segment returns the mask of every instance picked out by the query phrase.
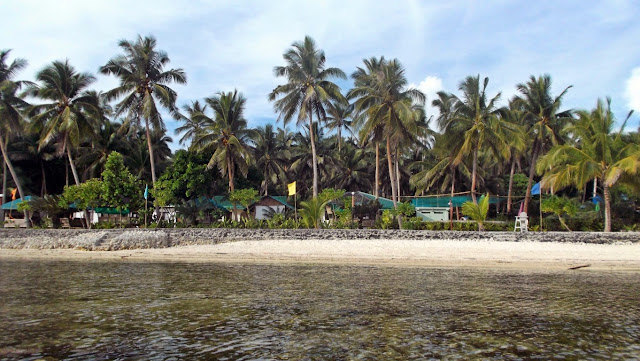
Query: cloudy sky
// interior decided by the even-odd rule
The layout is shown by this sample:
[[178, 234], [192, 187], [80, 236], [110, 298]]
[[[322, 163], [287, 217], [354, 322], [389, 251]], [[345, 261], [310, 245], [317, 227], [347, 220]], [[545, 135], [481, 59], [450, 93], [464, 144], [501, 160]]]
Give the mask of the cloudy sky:
[[[556, 94], [573, 84], [564, 101], [565, 108], [593, 108], [598, 97], [611, 96], [617, 118], [622, 120], [630, 109], [636, 109], [628, 128], [637, 129], [640, 117], [640, 24], [640, 2], [634, 0], [578, 1], [476, 1], [472, 0], [422, 1], [403, 0], [374, 2], [369, 0], [325, 1], [156, 1], [39, 1], [22, 0], [0, 2], [3, 20], [0, 24], [1, 48], [13, 49], [12, 56], [26, 58], [30, 65], [20, 78], [32, 79], [36, 71], [53, 60], [67, 58], [78, 70], [96, 73], [98, 68], [119, 52], [117, 41], [121, 39], [133, 40], [139, 34], [153, 34], [158, 40], [158, 48], [168, 52], [172, 67], [184, 68], [188, 76], [188, 85], [175, 87], [179, 94], [179, 105], [209, 96], [218, 91], [241, 90], [247, 98], [247, 116], [250, 127], [276, 121], [276, 117], [266, 95], [284, 80], [273, 77], [272, 67], [283, 64], [282, 53], [294, 42], [309, 34], [326, 53], [329, 66], [337, 66], [350, 75], [364, 58], [383, 55], [387, 58], [397, 58], [406, 66], [408, 80], [431, 98], [438, 89], [457, 92], [458, 84], [466, 75], [488, 76], [491, 95], [501, 91], [504, 102], [515, 94], [515, 84], [526, 81], [530, 75], [549, 73], [554, 81], [553, 90]], [[116, 79], [98, 75], [97, 89], [107, 90], [117, 84]], [[167, 125], [172, 133], [177, 123], [167, 118]], [[352, 84], [342, 80], [339, 85], [346, 91]]]

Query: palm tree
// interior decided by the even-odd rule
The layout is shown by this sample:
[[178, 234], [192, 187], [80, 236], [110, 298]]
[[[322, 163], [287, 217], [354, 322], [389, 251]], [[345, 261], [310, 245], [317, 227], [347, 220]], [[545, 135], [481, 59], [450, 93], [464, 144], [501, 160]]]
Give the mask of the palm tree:
[[[363, 68], [359, 67], [351, 76], [354, 81], [355, 87], [365, 88], [368, 87], [375, 87], [376, 81], [382, 74], [381, 70], [386, 61], [383, 56], [379, 58], [371, 57], [372, 58], [363, 60], [365, 67]], [[380, 158], [380, 143], [384, 138], [382, 134], [383, 127], [379, 126], [366, 134], [360, 132], [359, 137], [362, 143], [373, 147], [375, 151], [375, 174], [373, 194], [377, 200], [379, 196], [380, 176], [379, 160]], [[368, 121], [367, 111], [356, 112], [354, 103], [352, 112], [355, 119], [353, 122], [354, 127], [359, 128]], [[347, 94], [347, 98], [350, 99], [358, 96], [355, 91], [351, 91]]]
[[333, 170], [330, 182], [329, 184], [334, 188], [339, 189], [343, 189], [347, 191], [356, 191], [370, 187], [371, 183], [369, 177], [369, 165], [366, 159], [366, 154], [364, 149], [360, 149], [350, 143], [346, 143], [343, 152], [339, 152], [336, 156], [337, 162], [336, 166]]
[[526, 84], [518, 84], [517, 88], [521, 95], [516, 97], [514, 101], [523, 108], [529, 138], [534, 140], [530, 152], [530, 163], [529, 178], [523, 207], [523, 211], [527, 212], [529, 203], [531, 198], [531, 190], [533, 183], [537, 160], [545, 151], [545, 146], [549, 144], [556, 144], [561, 142], [560, 132], [563, 127], [562, 120], [567, 119], [570, 115], [570, 111], [559, 112], [563, 96], [571, 87], [570, 85], [562, 91], [559, 96], [555, 97], [551, 96], [551, 77], [547, 75], [537, 77], [531, 76], [529, 80]]
[[178, 144], [183, 145], [188, 141], [193, 142], [197, 135], [202, 129], [203, 124], [201, 119], [197, 115], [205, 112], [207, 107], [206, 104], [202, 106], [198, 100], [197, 100], [190, 105], [184, 105], [182, 110], [188, 114], [186, 115], [180, 115], [180, 120], [184, 121], [183, 125], [175, 129], [175, 135], [185, 133], [180, 139]]
[[327, 119], [327, 127], [330, 129], [337, 129], [338, 147], [338, 152], [340, 152], [342, 147], [342, 130], [343, 128], [351, 132], [351, 125], [352, 121], [349, 120], [353, 111], [353, 105], [349, 104], [346, 100], [337, 100], [330, 103], [327, 109], [328, 116]]
[[524, 155], [524, 152], [527, 146], [527, 138], [524, 129], [524, 122], [525, 120], [524, 113], [517, 103], [513, 100], [509, 102], [509, 106], [501, 112], [501, 115], [505, 121], [510, 123], [513, 131], [510, 134], [509, 140], [510, 154], [510, 171], [508, 185], [506, 211], [508, 215], [511, 211], [512, 203], [513, 183], [516, 166]]
[[536, 168], [539, 173], [544, 172], [542, 186], [552, 186], [557, 189], [571, 185], [575, 185], [580, 189], [589, 181], [595, 178], [599, 179], [603, 187], [603, 191], [605, 207], [605, 219], [604, 232], [611, 232], [611, 221], [610, 188], [615, 185], [623, 175], [636, 175], [640, 166], [640, 145], [636, 143], [624, 144], [622, 137], [622, 133], [631, 113], [631, 111], [618, 132], [614, 134], [615, 119], [610, 108], [611, 101], [608, 97], [606, 103], [599, 99], [596, 108], [591, 111], [577, 111], [578, 119], [575, 125], [569, 129], [579, 137], [578, 145], [556, 145], [537, 162]]
[[41, 99], [50, 102], [33, 106], [30, 111], [35, 128], [41, 130], [40, 148], [56, 141], [60, 141], [60, 155], [66, 152], [76, 185], [80, 185], [80, 180], [72, 154], [72, 149], [77, 148], [82, 141], [93, 134], [99, 126], [98, 122], [103, 119], [98, 93], [86, 89], [97, 79], [88, 73], [79, 73], [66, 61], [55, 61], [38, 72], [35, 77], [41, 84], [30, 86], [28, 93]]
[[202, 121], [204, 125], [201, 132], [195, 137], [194, 146], [200, 150], [213, 150], [214, 152], [208, 164], [208, 169], [217, 166], [221, 173], [229, 177], [229, 191], [234, 192], [234, 178], [237, 170], [246, 177], [251, 157], [251, 151], [249, 144], [252, 131], [247, 128], [247, 122], [244, 116], [244, 111], [246, 99], [236, 89], [232, 92], [219, 92], [213, 97], [204, 100], [214, 113], [214, 118], [210, 118], [202, 112], [195, 116]]
[[473, 202], [467, 202], [463, 203], [462, 208], [463, 214], [467, 215], [473, 220], [477, 222], [478, 227], [478, 231], [484, 231], [484, 223], [486, 219], [488, 212], [489, 206], [489, 202], [490, 198], [488, 193], [481, 196], [479, 203]]
[[455, 162], [460, 163], [468, 154], [472, 154], [471, 195], [473, 202], [477, 204], [476, 193], [478, 166], [478, 154], [483, 147], [488, 146], [505, 157], [509, 155], [509, 149], [506, 145], [506, 141], [498, 129], [500, 125], [499, 110], [495, 104], [500, 99], [501, 92], [489, 100], [486, 91], [489, 79], [485, 77], [481, 86], [479, 76], [474, 77], [469, 75], [460, 85], [459, 89], [463, 94], [462, 99], [455, 100], [452, 114], [444, 128], [445, 132], [449, 130], [455, 130], [463, 133], [463, 141], [456, 155]]
[[397, 146], [402, 139], [416, 134], [419, 128], [419, 123], [422, 113], [416, 111], [415, 102], [421, 107], [424, 103], [426, 98], [424, 94], [416, 89], [407, 89], [407, 80], [404, 74], [404, 67], [396, 59], [389, 61], [381, 60], [379, 68], [376, 72], [370, 74], [365, 78], [357, 82], [355, 87], [349, 92], [348, 97], [357, 99], [354, 104], [356, 116], [366, 113], [366, 120], [361, 129], [361, 140], [381, 129], [386, 141], [386, 148], [393, 203], [397, 208], [398, 194], [396, 172], [394, 171], [392, 147]]
[[277, 135], [270, 123], [262, 127], [257, 127], [253, 140], [255, 147], [255, 156], [256, 166], [262, 170], [264, 179], [261, 185], [262, 190], [264, 195], [268, 195], [269, 181], [277, 184], [279, 179], [284, 179], [284, 172], [283, 167], [290, 155], [289, 150], [278, 142]]
[[336, 67], [325, 68], [326, 57], [323, 51], [316, 48], [315, 41], [307, 35], [302, 42], [294, 42], [291, 48], [282, 55], [287, 65], [274, 67], [274, 74], [278, 77], [287, 77], [287, 83], [276, 87], [269, 95], [269, 100], [274, 102], [275, 109], [285, 125], [297, 114], [297, 123], [301, 126], [307, 119], [312, 153], [313, 187], [313, 198], [318, 196], [318, 168], [315, 135], [313, 129], [313, 119], [314, 113], [318, 121], [326, 120], [326, 113], [325, 108], [331, 100], [338, 100], [342, 99], [339, 86], [328, 80], [333, 77], [346, 79], [344, 72]]
[[[9, 171], [13, 179], [19, 194], [20, 198], [24, 199], [25, 195], [20, 181], [7, 152], [7, 144], [9, 139], [21, 131], [23, 127], [21, 123], [22, 119], [21, 110], [29, 105], [15, 94], [25, 82], [12, 80], [18, 72], [27, 66], [26, 60], [18, 58], [13, 60], [11, 64], [7, 64], [10, 50], [2, 50], [0, 53], [0, 150], [3, 156], [4, 164]], [[5, 190], [5, 183], [3, 180], [3, 194], [7, 194]], [[6, 178], [6, 168], [2, 171]], [[26, 212], [25, 213], [25, 219], [28, 219]]]
[[138, 37], [135, 42], [120, 40], [119, 45], [124, 53], [113, 58], [98, 70], [102, 73], [114, 75], [120, 79], [120, 85], [104, 94], [107, 100], [113, 100], [124, 97], [116, 106], [114, 116], [118, 117], [126, 112], [128, 115], [127, 121], [138, 123], [144, 122], [151, 169], [152, 183], [156, 182], [156, 169], [151, 132], [152, 128], [164, 131], [165, 127], [158, 105], [168, 110], [178, 120], [180, 116], [176, 104], [177, 93], [167, 85], [172, 83], [185, 84], [187, 80], [185, 72], [181, 69], [164, 70], [170, 60], [166, 52], [155, 49], [157, 44], [156, 39], [152, 36]]

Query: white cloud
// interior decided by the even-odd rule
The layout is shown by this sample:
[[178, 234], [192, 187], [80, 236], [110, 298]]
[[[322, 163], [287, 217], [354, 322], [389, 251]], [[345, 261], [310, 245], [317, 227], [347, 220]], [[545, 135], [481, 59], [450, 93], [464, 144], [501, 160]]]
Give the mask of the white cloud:
[[637, 67], [632, 70], [631, 76], [628, 79], [626, 85], [625, 97], [626, 97], [628, 103], [628, 107], [636, 111], [640, 111], [640, 67]]
[[443, 90], [443, 83], [442, 79], [436, 76], [429, 75], [417, 85], [413, 83], [409, 84], [409, 88], [415, 88], [421, 91], [426, 95], [427, 99], [426, 105], [427, 112], [427, 116], [432, 116], [437, 117], [439, 113], [437, 109], [431, 106], [432, 101], [437, 98], [437, 92]]

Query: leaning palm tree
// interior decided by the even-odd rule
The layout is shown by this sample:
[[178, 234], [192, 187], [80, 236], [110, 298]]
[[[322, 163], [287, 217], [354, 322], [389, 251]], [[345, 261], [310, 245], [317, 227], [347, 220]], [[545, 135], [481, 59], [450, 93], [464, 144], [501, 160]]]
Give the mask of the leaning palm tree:
[[[14, 181], [20, 197], [24, 199], [25, 196], [20, 179], [19, 179], [7, 152], [7, 144], [10, 138], [11, 138], [23, 130], [21, 110], [26, 108], [29, 105], [16, 94], [24, 82], [14, 80], [15, 75], [27, 65], [26, 60], [18, 58], [13, 60], [11, 64], [7, 64], [10, 50], [4, 50], [0, 52], [0, 149], [3, 158], [4, 164], [8, 169]], [[29, 219], [28, 218], [25, 211], [25, 219]], [[3, 188], [3, 194], [6, 194]]]
[[529, 178], [523, 208], [524, 212], [527, 212], [529, 203], [531, 198], [531, 190], [533, 183], [537, 161], [547, 148], [544, 148], [550, 144], [556, 145], [562, 141], [560, 133], [564, 126], [563, 120], [568, 119], [571, 113], [570, 111], [559, 112], [563, 97], [572, 86], [566, 87], [558, 96], [554, 97], [551, 94], [551, 77], [547, 75], [537, 77], [531, 76], [529, 80], [526, 84], [518, 84], [517, 89], [521, 94], [514, 99], [518, 106], [521, 106], [524, 112], [526, 126], [529, 138], [533, 140], [532, 147], [530, 151], [530, 162]]
[[40, 147], [44, 147], [52, 142], [60, 141], [60, 154], [66, 153], [76, 185], [80, 185], [80, 180], [73, 156], [73, 149], [77, 148], [82, 141], [93, 135], [103, 119], [99, 96], [97, 92], [86, 90], [97, 79], [88, 73], [80, 73], [66, 61], [55, 61], [41, 70], [36, 75], [36, 79], [39, 83], [30, 87], [27, 93], [48, 102], [38, 105], [34, 105], [29, 112], [33, 121], [33, 127], [41, 131]]
[[610, 98], [605, 102], [599, 99], [596, 108], [591, 111], [577, 111], [578, 121], [569, 130], [577, 135], [581, 141], [576, 145], [556, 145], [536, 163], [538, 173], [544, 173], [541, 186], [552, 186], [556, 189], [574, 185], [580, 189], [589, 181], [595, 178], [602, 182], [605, 207], [605, 219], [604, 232], [611, 232], [611, 204], [610, 188], [616, 184], [623, 175], [636, 175], [640, 169], [640, 145], [636, 143], [625, 144], [621, 136], [627, 121], [632, 114], [631, 111], [618, 132], [614, 132], [615, 119], [610, 108]]
[[157, 42], [154, 36], [138, 37], [135, 42], [121, 40], [118, 44], [122, 49], [124, 53], [113, 58], [98, 70], [102, 73], [118, 76], [120, 85], [104, 94], [107, 100], [123, 99], [115, 106], [114, 117], [128, 113], [127, 122], [144, 123], [149, 154], [152, 183], [156, 183], [156, 166], [153, 152], [151, 130], [156, 129], [164, 131], [165, 127], [158, 105], [168, 110], [174, 118], [179, 119], [179, 113], [176, 104], [177, 93], [167, 85], [172, 83], [185, 84], [187, 80], [185, 72], [181, 69], [164, 70], [170, 60], [166, 52], [156, 49]]
[[269, 95], [269, 100], [274, 102], [274, 106], [285, 126], [297, 114], [297, 124], [301, 125], [308, 121], [307, 125], [309, 132], [312, 153], [313, 187], [313, 198], [318, 196], [318, 169], [315, 134], [313, 130], [314, 114], [319, 122], [326, 119], [326, 106], [332, 100], [338, 100], [342, 99], [339, 86], [328, 80], [333, 77], [346, 79], [346, 76], [342, 70], [333, 67], [325, 68], [326, 57], [323, 51], [316, 48], [315, 41], [307, 35], [302, 42], [294, 42], [291, 48], [282, 55], [287, 65], [274, 67], [274, 74], [278, 77], [287, 77], [287, 83], [276, 87]]
[[246, 99], [236, 89], [232, 92], [219, 92], [213, 97], [204, 100], [214, 113], [213, 119], [202, 113], [196, 116], [205, 124], [194, 140], [194, 147], [202, 151], [213, 150], [213, 154], [208, 164], [208, 169], [217, 166], [221, 173], [227, 175], [229, 180], [229, 191], [234, 192], [234, 178], [237, 170], [246, 177], [251, 159], [251, 150], [249, 144], [252, 131], [247, 128], [247, 122], [244, 116], [244, 111]]

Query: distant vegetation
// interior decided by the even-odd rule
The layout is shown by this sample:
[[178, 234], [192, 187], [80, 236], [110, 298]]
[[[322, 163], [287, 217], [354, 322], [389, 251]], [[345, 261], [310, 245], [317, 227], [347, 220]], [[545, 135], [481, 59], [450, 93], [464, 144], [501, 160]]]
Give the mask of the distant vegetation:
[[[568, 108], [562, 103], [571, 85], [553, 89], [550, 75], [533, 76], [516, 85], [517, 93], [511, 100], [486, 91], [490, 79], [476, 75], [467, 76], [453, 92], [440, 91], [434, 100], [408, 85], [404, 67], [398, 59], [366, 58], [349, 76], [354, 87], [342, 90], [334, 81], [349, 78], [343, 70], [329, 66], [328, 58], [309, 36], [291, 45], [273, 71], [281, 84], [265, 95], [274, 104], [275, 123], [249, 129], [245, 114], [247, 99], [236, 90], [212, 88], [205, 98], [178, 102], [175, 84], [187, 84], [188, 77], [182, 68], [171, 68], [168, 54], [158, 49], [155, 37], [140, 37], [119, 42], [121, 50], [96, 71], [119, 79], [115, 89], [94, 89], [95, 76], [75, 69], [69, 60], [55, 60], [35, 73], [35, 82], [20, 81], [28, 62], [5, 51], [0, 52], [0, 144], [5, 201], [9, 201], [10, 188], [17, 188], [16, 199], [29, 195], [40, 196], [20, 209], [29, 218], [34, 210], [54, 218], [72, 203], [80, 210], [101, 206], [138, 213], [137, 224], [155, 208], [173, 205], [183, 213], [180, 223], [196, 226], [206, 219], [215, 226], [282, 227], [321, 227], [325, 208], [333, 206], [332, 226], [354, 227], [353, 219], [360, 210], [352, 209], [349, 197], [319, 197], [325, 189], [365, 192], [391, 199], [394, 209], [379, 213], [376, 225], [383, 228], [448, 229], [451, 225], [420, 222], [406, 202], [411, 195], [471, 195], [471, 202], [452, 213], [456, 219], [467, 213], [482, 228], [510, 228], [485, 222], [485, 218], [513, 222], [513, 216], [522, 211], [529, 213], [531, 227], [539, 229], [540, 196], [531, 196], [535, 183], [541, 186], [544, 228], [560, 230], [630, 230], [638, 228], [640, 191], [640, 133], [624, 130], [628, 116], [616, 122], [608, 99], [594, 99], [595, 108], [582, 110]], [[246, 208], [262, 195], [287, 195], [287, 183], [297, 182], [298, 220], [293, 213], [275, 214], [271, 221], [260, 221], [244, 216], [241, 221], [217, 221], [221, 216], [201, 201], [222, 195]], [[182, 123], [175, 133], [186, 149], [171, 153], [165, 125], [168, 116]], [[485, 192], [503, 201], [490, 209]], [[427, 101], [440, 111], [434, 117], [425, 112]], [[163, 226], [152, 217], [148, 217], [150, 226]], [[143, 193], [148, 186], [147, 208]]]

